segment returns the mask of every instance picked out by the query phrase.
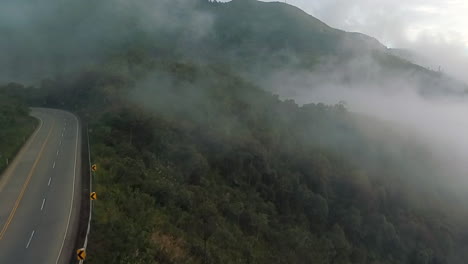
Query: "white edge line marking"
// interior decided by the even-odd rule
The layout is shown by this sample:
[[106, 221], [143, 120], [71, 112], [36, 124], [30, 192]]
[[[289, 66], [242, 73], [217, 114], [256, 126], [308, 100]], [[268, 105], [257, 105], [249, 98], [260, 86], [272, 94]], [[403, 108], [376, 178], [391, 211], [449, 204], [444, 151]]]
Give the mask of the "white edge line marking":
[[56, 165], [56, 162], [54, 160], [53, 167], [54, 169]]
[[30, 244], [35, 233], [35, 230], [33, 230], [30, 237], [28, 242], [26, 246], [26, 248], [28, 248]]
[[45, 203], [46, 199], [44, 197], [43, 200], [41, 207], [41, 212], [43, 210]]
[[48, 182], [48, 186], [50, 186], [51, 180], [53, 178], [50, 177]]
[[75, 154], [74, 171], [73, 176], [72, 193], [71, 198], [72, 196], [70, 207], [69, 215], [67, 224], [65, 232], [63, 241], [57, 257], [56, 264], [58, 264], [66, 239], [69, 227], [71, 217], [73, 208], [74, 197], [75, 187], [76, 172], [77, 158], [79, 132], [79, 122], [76, 116], [74, 115], [73, 115], [77, 123], [77, 128], [75, 148]]

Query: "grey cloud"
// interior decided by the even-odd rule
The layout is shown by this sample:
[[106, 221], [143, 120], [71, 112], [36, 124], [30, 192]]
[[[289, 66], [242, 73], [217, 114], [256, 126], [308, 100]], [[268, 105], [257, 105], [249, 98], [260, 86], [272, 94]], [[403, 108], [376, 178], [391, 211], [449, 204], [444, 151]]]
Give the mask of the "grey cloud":
[[445, 11], [451, 3], [434, 0], [430, 1], [412, 0], [405, 1], [377, 0], [357, 0], [353, 1], [339, 0], [316, 1], [311, 7], [303, 6], [320, 18], [334, 26], [350, 31], [359, 31], [375, 37], [384, 43], [392, 47], [409, 49], [425, 58], [425, 61], [416, 61], [426, 67], [437, 68], [441, 66], [448, 73], [461, 80], [468, 82], [468, 78], [462, 69], [466, 69], [468, 65], [468, 52], [467, 41], [454, 28], [446, 27], [443, 32], [421, 32], [414, 36], [408, 36], [409, 32], [413, 31], [418, 27], [447, 20], [449, 14]]
[[[410, 80], [399, 75], [386, 74], [383, 80], [375, 81], [370, 78], [366, 78], [365, 71], [371, 76], [371, 71], [378, 71], [379, 64], [370, 57], [355, 59], [344, 65], [332, 69], [326, 62], [314, 73], [292, 69], [284, 69], [267, 78], [262, 86], [270, 88], [282, 98], [293, 99], [300, 104], [317, 103], [336, 104], [340, 102], [345, 102], [347, 108], [356, 113], [385, 121], [396, 133], [400, 133], [402, 137], [407, 138], [430, 149], [439, 166], [446, 173], [440, 179], [450, 184], [463, 184], [459, 186], [466, 186], [468, 169], [464, 158], [468, 155], [468, 140], [465, 135], [468, 130], [468, 98], [453, 96], [444, 96], [424, 97], [418, 90], [420, 80], [416, 79]], [[355, 79], [356, 82], [349, 84], [344, 80]]]

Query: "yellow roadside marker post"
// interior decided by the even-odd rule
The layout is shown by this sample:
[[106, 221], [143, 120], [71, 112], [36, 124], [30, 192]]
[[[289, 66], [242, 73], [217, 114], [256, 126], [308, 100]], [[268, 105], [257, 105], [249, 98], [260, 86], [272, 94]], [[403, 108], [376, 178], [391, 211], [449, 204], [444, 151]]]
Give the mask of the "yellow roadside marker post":
[[80, 260], [84, 260], [86, 257], [86, 252], [84, 248], [80, 248], [82, 249], [79, 249], [76, 251], [77, 255], [77, 259]]

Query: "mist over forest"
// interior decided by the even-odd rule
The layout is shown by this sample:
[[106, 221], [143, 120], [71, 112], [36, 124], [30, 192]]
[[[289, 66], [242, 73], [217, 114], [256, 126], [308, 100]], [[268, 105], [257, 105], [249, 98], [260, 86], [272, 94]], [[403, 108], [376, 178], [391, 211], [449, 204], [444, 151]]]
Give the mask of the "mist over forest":
[[102, 167], [95, 183], [100, 199], [95, 208], [87, 263], [373, 263], [449, 264], [466, 263], [468, 244], [466, 194], [468, 168], [464, 158], [468, 156], [467, 84], [444, 72], [433, 70], [390, 49], [371, 36], [335, 29], [295, 7], [284, 3], [237, 0], [225, 3], [203, 0], [147, 0], [132, 2], [122, 0], [80, 1], [22, 1], [4, 0], [0, 12], [0, 137], [0, 147], [10, 147], [11, 156], [29, 130], [26, 105], [65, 109], [77, 113], [89, 129], [93, 160]]

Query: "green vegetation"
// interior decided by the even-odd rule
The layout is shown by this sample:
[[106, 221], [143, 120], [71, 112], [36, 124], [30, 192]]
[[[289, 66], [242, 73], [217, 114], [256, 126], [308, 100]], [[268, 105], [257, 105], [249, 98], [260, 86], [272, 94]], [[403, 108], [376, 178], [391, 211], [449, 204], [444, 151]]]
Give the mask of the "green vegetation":
[[[89, 118], [93, 160], [102, 167], [94, 181], [100, 200], [96, 203], [89, 250], [89, 263], [418, 263], [454, 263], [465, 258], [464, 225], [458, 221], [466, 215], [461, 205], [438, 184], [437, 177], [442, 173], [433, 162], [430, 153], [409, 139], [402, 139], [391, 133], [377, 121], [364, 119], [348, 112], [342, 105], [328, 106], [317, 104], [298, 106], [292, 101], [281, 101], [275, 96], [247, 82], [232, 72], [220, 67], [157, 60], [143, 63], [147, 70], [143, 77], [124, 74], [106, 71], [93, 71], [81, 74], [72, 80], [43, 82], [42, 90], [47, 92], [47, 98], [39, 100], [50, 106], [71, 106]], [[365, 127], [382, 127], [370, 130]], [[103, 68], [114, 69], [112, 65]]]
[[[302, 59], [292, 67], [313, 69], [323, 57], [336, 56], [341, 61], [360, 53], [372, 57], [396, 76], [402, 72], [423, 74], [431, 82], [438, 78], [431, 72], [386, 53], [385, 48], [366, 36], [346, 33], [332, 29], [297, 9], [278, 3], [261, 3], [251, 0], [237, 0], [228, 4], [200, 2], [196, 10], [214, 15], [214, 30], [197, 38], [184, 38], [190, 30], [184, 27], [185, 16], [178, 14], [180, 20], [167, 33], [160, 24], [152, 34], [132, 31], [134, 21], [129, 18], [118, 20], [121, 31], [127, 33], [132, 43], [112, 48], [104, 63], [91, 66], [84, 72], [43, 80], [37, 89], [9, 89], [9, 96], [25, 98], [33, 105], [64, 108], [78, 112], [89, 127], [93, 161], [101, 165], [94, 182], [100, 198], [95, 204], [87, 263], [139, 264], [146, 263], [313, 263], [428, 264], [461, 263], [468, 258], [466, 224], [459, 220], [468, 217], [466, 208], [441, 184], [443, 173], [427, 150], [411, 138], [402, 138], [389, 132], [385, 124], [348, 112], [344, 105], [311, 104], [300, 106], [291, 100], [282, 101], [259, 87], [246, 72], [258, 67], [264, 72], [292, 63], [297, 57]], [[342, 40], [351, 41], [358, 50], [349, 50], [337, 45]], [[171, 0], [177, 13], [185, 14], [186, 10], [177, 10], [179, 2]]]
[[33, 131], [37, 121], [33, 118], [29, 116], [29, 109], [22, 102], [4, 94], [7, 89], [15, 89], [18, 87], [10, 86], [6, 86], [4, 87], [0, 87], [0, 175], [6, 167], [6, 163], [7, 159], [11, 162], [16, 153]]

